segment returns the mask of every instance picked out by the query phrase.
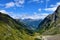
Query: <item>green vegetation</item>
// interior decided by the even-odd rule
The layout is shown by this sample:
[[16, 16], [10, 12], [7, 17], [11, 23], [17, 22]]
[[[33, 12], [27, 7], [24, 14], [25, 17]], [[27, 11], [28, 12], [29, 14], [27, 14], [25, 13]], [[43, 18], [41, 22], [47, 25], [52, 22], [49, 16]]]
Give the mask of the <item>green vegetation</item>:
[[24, 24], [20, 22], [16, 21], [8, 15], [6, 14], [0, 13], [0, 40], [34, 40], [33, 35], [32, 37], [32, 33], [34, 36], [33, 32], [30, 31], [32, 30], [28, 30]]
[[35, 40], [40, 40], [42, 39], [35, 38]]

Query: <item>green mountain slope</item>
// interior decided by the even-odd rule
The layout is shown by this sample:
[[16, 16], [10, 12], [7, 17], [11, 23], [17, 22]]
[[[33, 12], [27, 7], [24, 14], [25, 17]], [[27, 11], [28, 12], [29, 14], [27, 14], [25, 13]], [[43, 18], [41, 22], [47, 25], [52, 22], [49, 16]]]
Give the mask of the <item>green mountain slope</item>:
[[32, 36], [29, 35], [33, 33], [34, 32], [32, 32], [26, 28], [26, 26], [22, 23], [18, 22], [12, 18], [8, 15], [0, 12], [0, 40], [29, 40], [27, 39], [32, 40], [33, 40]]
[[60, 5], [59, 5], [54, 13], [49, 15], [39, 24], [38, 31], [39, 32], [42, 34], [52, 34], [50, 35], [56, 34], [60, 34]]

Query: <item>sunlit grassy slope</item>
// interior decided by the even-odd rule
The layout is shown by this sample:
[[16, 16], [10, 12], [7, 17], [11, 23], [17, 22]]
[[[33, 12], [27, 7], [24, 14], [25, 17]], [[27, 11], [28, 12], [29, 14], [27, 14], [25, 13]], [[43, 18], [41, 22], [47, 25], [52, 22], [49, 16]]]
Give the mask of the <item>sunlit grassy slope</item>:
[[0, 13], [0, 40], [34, 40], [34, 36], [30, 34], [32, 34], [34, 33], [29, 30], [25, 28], [27, 27], [22, 23], [20, 23], [16, 21], [8, 15], [6, 14]]

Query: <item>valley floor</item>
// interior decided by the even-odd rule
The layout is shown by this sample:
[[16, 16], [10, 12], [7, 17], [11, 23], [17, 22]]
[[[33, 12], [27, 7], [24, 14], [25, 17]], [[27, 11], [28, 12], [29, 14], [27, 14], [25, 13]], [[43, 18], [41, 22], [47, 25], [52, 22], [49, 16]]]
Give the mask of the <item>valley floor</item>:
[[41, 40], [60, 40], [60, 34], [56, 35], [47, 35], [37, 36], [35, 37]]

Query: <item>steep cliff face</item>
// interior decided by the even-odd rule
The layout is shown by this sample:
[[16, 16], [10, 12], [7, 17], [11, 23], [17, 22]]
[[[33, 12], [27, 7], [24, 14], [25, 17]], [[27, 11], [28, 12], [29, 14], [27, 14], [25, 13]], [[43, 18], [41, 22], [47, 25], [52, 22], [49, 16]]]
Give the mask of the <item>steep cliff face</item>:
[[39, 25], [38, 28], [39, 32], [43, 34], [60, 34], [60, 5], [59, 5], [53, 14], [48, 15]]

